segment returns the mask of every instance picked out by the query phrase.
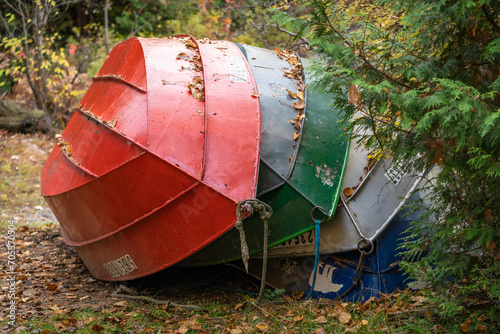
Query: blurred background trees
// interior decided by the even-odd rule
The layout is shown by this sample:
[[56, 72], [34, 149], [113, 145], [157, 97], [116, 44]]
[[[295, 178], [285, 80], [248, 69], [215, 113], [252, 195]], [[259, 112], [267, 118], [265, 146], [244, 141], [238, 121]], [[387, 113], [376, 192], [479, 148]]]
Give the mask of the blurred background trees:
[[0, 93], [3, 98], [17, 101], [27, 107], [42, 110], [44, 116], [38, 128], [46, 132], [53, 126], [64, 126], [90, 83], [90, 78], [95, 75], [112, 47], [122, 40], [133, 37], [159, 37], [180, 34], [191, 34], [197, 38], [222, 39], [270, 48], [291, 46], [295, 43], [287, 33], [279, 30], [276, 23], [270, 24], [270, 15], [265, 8], [286, 4], [271, 0], [163, 0], [159, 1], [119, 0], [58, 0], [54, 1], [40, 0], [5, 0], [0, 3]]

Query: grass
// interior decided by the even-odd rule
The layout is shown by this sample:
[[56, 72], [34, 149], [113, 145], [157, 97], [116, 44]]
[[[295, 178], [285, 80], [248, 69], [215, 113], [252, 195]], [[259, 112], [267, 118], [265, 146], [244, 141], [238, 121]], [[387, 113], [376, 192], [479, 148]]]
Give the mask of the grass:
[[8, 133], [0, 129], [0, 206], [2, 207], [0, 224], [0, 228], [5, 228], [7, 224], [8, 220], [15, 219], [21, 222], [29, 222], [40, 221], [45, 219], [38, 219], [41, 214], [37, 215], [37, 211], [48, 211], [48, 208], [40, 192], [40, 175], [41, 169], [55, 141], [42, 134], [25, 135]]
[[[17, 333], [174, 333], [338, 333], [424, 333], [439, 332], [429, 319], [421, 318], [393, 319], [389, 321], [386, 313], [376, 308], [368, 310], [360, 308], [358, 304], [351, 303], [331, 304], [320, 301], [294, 302], [265, 302], [256, 306], [251, 298], [242, 295], [238, 305], [222, 304], [215, 300], [205, 301], [200, 311], [191, 311], [130, 301], [121, 304], [120, 310], [111, 310], [94, 311], [88, 309], [78, 310], [64, 315], [60, 314], [45, 319], [31, 319], [18, 325]], [[351, 318], [348, 322], [337, 313], [339, 309], [350, 314]], [[373, 303], [379, 306], [383, 304]]]

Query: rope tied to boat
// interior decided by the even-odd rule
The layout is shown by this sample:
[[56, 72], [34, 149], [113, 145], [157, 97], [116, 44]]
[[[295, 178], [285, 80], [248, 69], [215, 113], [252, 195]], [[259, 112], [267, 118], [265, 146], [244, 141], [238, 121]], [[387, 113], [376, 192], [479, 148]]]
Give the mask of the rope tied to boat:
[[[243, 226], [243, 219], [244, 219], [253, 215], [256, 210], [259, 213], [264, 225], [263, 248], [263, 261], [261, 285], [259, 295], [256, 301], [257, 304], [262, 297], [265, 285], [267, 266], [268, 231], [268, 219], [272, 216], [273, 212], [271, 207], [268, 204], [257, 199], [247, 199], [238, 203], [236, 211], [237, 220], [235, 226], [238, 230], [240, 234], [241, 253], [246, 272], [248, 273], [249, 250]], [[248, 215], [244, 216], [245, 212]]]
[[[315, 224], [315, 245], [316, 243], [315, 252], [315, 259], [313, 271], [313, 278], [310, 291], [308, 295], [305, 299], [307, 300], [311, 297], [315, 287], [316, 277], [319, 265], [320, 249], [320, 237], [321, 239], [320, 230], [320, 225], [326, 220], [327, 214], [324, 208], [319, 206], [315, 206], [311, 211], [311, 217]], [[319, 210], [322, 215], [323, 213], [323, 219], [321, 220], [315, 218], [315, 210]]]

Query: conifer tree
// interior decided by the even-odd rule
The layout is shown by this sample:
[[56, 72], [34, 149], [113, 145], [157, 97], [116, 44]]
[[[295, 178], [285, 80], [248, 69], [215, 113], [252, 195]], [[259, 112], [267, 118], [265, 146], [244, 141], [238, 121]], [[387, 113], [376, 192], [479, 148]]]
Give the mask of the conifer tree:
[[[403, 162], [408, 170], [428, 170], [434, 166], [438, 172], [428, 177], [426, 202], [414, 202], [414, 208], [427, 209], [422, 222], [416, 222], [411, 229], [412, 237], [405, 245], [405, 252], [413, 262], [405, 267], [415, 277], [431, 283], [435, 301], [439, 303], [442, 315], [467, 315], [471, 301], [480, 301], [486, 310], [478, 311], [473, 320], [475, 327], [490, 326], [498, 322], [500, 295], [499, 269], [500, 259], [500, 48], [500, 2], [491, 0], [442, 1], [430, 0], [311, 0], [303, 3], [302, 16], [294, 18], [276, 8], [274, 19], [288, 30], [298, 33], [297, 38], [306, 38], [318, 57], [316, 89], [337, 93], [337, 103], [345, 108], [351, 129], [368, 129], [370, 136], [362, 131], [352, 134], [374, 150], [377, 158], [391, 156]], [[425, 223], [430, 216], [433, 223]]]

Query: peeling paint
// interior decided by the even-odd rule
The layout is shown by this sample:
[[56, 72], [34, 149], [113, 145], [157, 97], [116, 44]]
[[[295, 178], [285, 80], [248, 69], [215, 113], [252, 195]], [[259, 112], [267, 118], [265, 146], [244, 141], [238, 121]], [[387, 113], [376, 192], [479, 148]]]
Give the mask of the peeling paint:
[[320, 178], [323, 184], [329, 186], [329, 187], [333, 187], [334, 186], [334, 182], [332, 181], [336, 178], [337, 174], [337, 171], [329, 167], [325, 164], [317, 166], [316, 167], [316, 172], [315, 177]]

